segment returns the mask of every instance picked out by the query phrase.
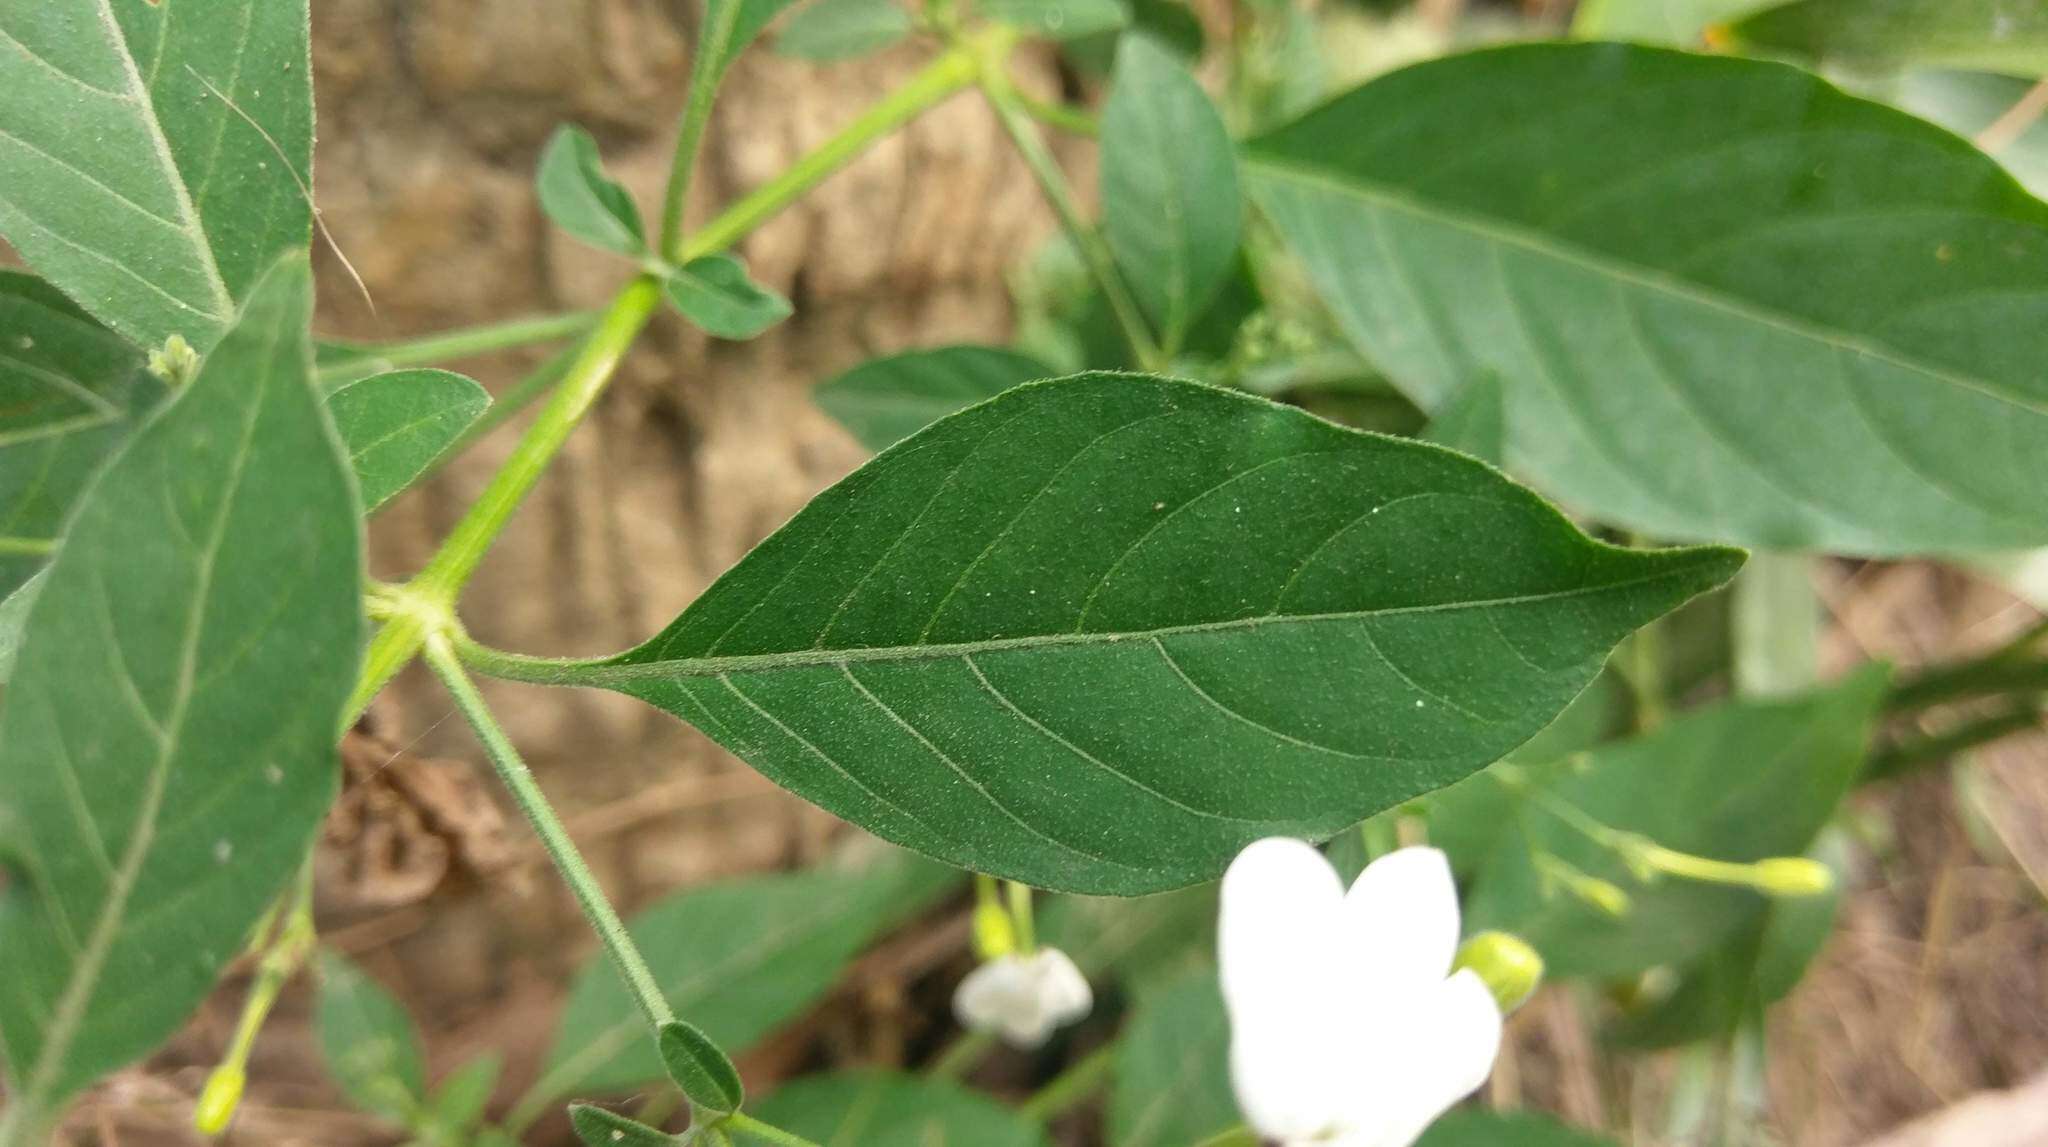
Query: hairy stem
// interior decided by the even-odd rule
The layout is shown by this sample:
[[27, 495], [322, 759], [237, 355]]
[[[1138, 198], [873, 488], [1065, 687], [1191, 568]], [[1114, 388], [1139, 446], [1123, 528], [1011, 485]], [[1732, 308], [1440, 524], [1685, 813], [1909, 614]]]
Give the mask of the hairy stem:
[[664, 197], [659, 253], [671, 262], [683, 263], [683, 215], [689, 184], [709, 119], [717, 88], [727, 67], [729, 46], [744, 0], [725, 0], [708, 4], [711, 21], [700, 34]]
[[1105, 242], [1081, 212], [1065, 176], [1040, 135], [1023, 98], [1009, 78], [1001, 52], [984, 51], [977, 76], [979, 86], [1107, 300], [1138, 364], [1147, 371], [1164, 369], [1165, 358], [1121, 276]]
[[[518, 347], [573, 338], [585, 333], [598, 319], [597, 313], [575, 312], [566, 314], [534, 316], [433, 334], [414, 339], [379, 345], [352, 346], [348, 349], [391, 369], [430, 365]], [[317, 372], [316, 380], [325, 386], [356, 372], [355, 363], [345, 362]]]
[[499, 725], [444, 637], [437, 635], [427, 641], [423, 658], [448, 690], [483, 745], [497, 773], [536, 832], [648, 1022], [651, 1032], [676, 1018], [639, 950], [528, 768]]

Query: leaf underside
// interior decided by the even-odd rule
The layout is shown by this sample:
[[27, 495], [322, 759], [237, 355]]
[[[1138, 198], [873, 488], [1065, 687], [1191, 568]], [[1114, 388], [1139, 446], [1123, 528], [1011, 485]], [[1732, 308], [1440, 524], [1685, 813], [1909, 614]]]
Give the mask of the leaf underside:
[[[1374, 82], [1249, 145], [1252, 193], [1299, 254], [1348, 335], [1406, 392], [1430, 409], [1477, 375], [1497, 374], [1504, 389], [1509, 467], [1578, 509], [1653, 535], [1874, 554], [2017, 547], [2048, 542], [2048, 387], [2048, 211], [1967, 142], [1784, 65], [1615, 44], [1510, 46], [1419, 65]], [[1450, 131], [1489, 141], [1483, 149], [1444, 149]]]
[[1732, 574], [1740, 554], [1722, 549], [1636, 553], [1599, 545], [1499, 472], [1437, 447], [1349, 431], [1283, 406], [1197, 384], [1102, 373], [1028, 385], [933, 425], [827, 491], [714, 585], [659, 637], [611, 661], [554, 665], [535, 679], [618, 688], [687, 719], [782, 785], [888, 839], [955, 864], [1055, 889], [1133, 895], [1212, 879], [1245, 842], [1276, 832], [1320, 837], [1490, 763], [1546, 724], [1590, 679], [1623, 634]]

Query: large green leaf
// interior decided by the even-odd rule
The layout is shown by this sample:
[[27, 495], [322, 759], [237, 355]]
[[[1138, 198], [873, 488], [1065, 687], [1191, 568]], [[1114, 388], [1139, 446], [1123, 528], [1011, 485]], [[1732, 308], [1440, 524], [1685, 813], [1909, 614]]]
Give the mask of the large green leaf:
[[1457, 780], [1526, 740], [1582, 689], [1625, 633], [1732, 574], [1741, 555], [1722, 548], [1638, 553], [1594, 543], [1538, 498], [1484, 465], [1434, 446], [1353, 432], [1264, 399], [1185, 382], [1135, 375], [1093, 374], [1026, 385], [932, 425], [825, 492], [711, 587], [660, 636], [615, 658], [589, 662], [499, 661], [493, 671], [537, 680], [614, 687], [685, 718], [785, 787], [888, 839], [955, 864], [1057, 890], [1133, 895], [1214, 879], [1248, 841], [1278, 833], [1324, 837], [1378, 810]]
[[426, 1110], [425, 1057], [418, 1032], [404, 1007], [377, 983], [339, 953], [323, 952], [319, 961], [320, 976], [316, 1012], [316, 1033], [327, 1067], [350, 1100], [360, 1108], [406, 1126]]
[[310, 269], [300, 253], [266, 276], [194, 381], [142, 429], [84, 496], [32, 610], [0, 722], [0, 818], [10, 822], [5, 858], [14, 879], [0, 899], [0, 1038], [10, 1070], [10, 1127], [18, 1130], [96, 1076], [141, 1054], [173, 1031], [239, 950], [250, 926], [302, 860], [337, 783], [333, 738], [363, 640], [359, 530], [346, 463], [309, 380]]
[[1477, 1110], [1452, 1111], [1440, 1119], [1418, 1140], [1416, 1147], [1619, 1147], [1612, 1139], [1558, 1123], [1546, 1116], [1533, 1113], [1499, 1113]]
[[489, 394], [473, 380], [451, 372], [429, 368], [386, 372], [343, 384], [328, 395], [327, 404], [359, 482], [361, 504], [366, 514], [416, 481], [482, 414], [490, 403]]
[[1244, 207], [1238, 186], [1234, 148], [1220, 115], [1184, 64], [1167, 49], [1145, 35], [1121, 36], [1109, 99], [1102, 118], [1101, 189], [1106, 237], [1138, 300], [1162, 332], [1165, 343], [1174, 347], [1230, 274], [1238, 246]]
[[817, 404], [850, 430], [870, 450], [881, 451], [940, 418], [992, 397], [1014, 386], [1056, 374], [1034, 357], [1001, 348], [969, 345], [958, 345], [906, 352], [870, 360], [819, 386], [813, 393]]
[[[958, 874], [912, 857], [895, 856], [862, 871], [827, 870], [741, 879], [678, 893], [645, 910], [628, 927], [650, 962], [674, 1011], [719, 1045], [738, 1050], [750, 1046], [813, 1004], [837, 981], [846, 964], [875, 937], [924, 908], [955, 885]], [[666, 1078], [664, 1064], [641, 1014], [610, 963], [597, 958], [586, 965], [575, 982], [538, 1091], [549, 1096], [626, 1090]]]
[[[1619, 856], [1555, 810], [1566, 805], [1615, 830], [1638, 833], [1670, 849], [1741, 863], [1804, 852], [1861, 770], [1866, 742], [1887, 682], [1883, 667], [1870, 667], [1831, 687], [1784, 700], [1726, 702], [1676, 717], [1646, 736], [1605, 745], [1546, 770], [1529, 769], [1521, 783], [1541, 787], [1544, 797], [1464, 810], [1489, 821], [1491, 850], [1481, 861], [1466, 910], [1470, 930], [1496, 928], [1520, 934], [1538, 948], [1554, 975], [1627, 976], [1660, 964], [1686, 965], [1722, 942], [1766, 909], [1765, 897], [1748, 889], [1669, 878], [1640, 884]], [[1546, 887], [1540, 854], [1626, 889], [1631, 901], [1625, 914], [1610, 917], [1559, 889]], [[1480, 839], [1478, 832], [1449, 833], [1447, 839]]]
[[951, 1081], [882, 1071], [861, 1071], [801, 1078], [780, 1088], [756, 1107], [760, 1119], [811, 1140], [821, 1147], [1048, 1147], [1044, 1131], [1031, 1121], [987, 1097]]
[[1229, 1025], [1215, 968], [1198, 967], [1142, 998], [1120, 1040], [1107, 1116], [1108, 1142], [1116, 1147], [1183, 1147], [1204, 1142], [1239, 1122], [1229, 1072]]
[[[1613, 44], [1511, 46], [1419, 65], [1361, 87], [1252, 145], [1248, 169], [1255, 196], [1287, 236], [1346, 331], [1411, 397], [1432, 410], [1472, 376], [1491, 371], [1504, 385], [1509, 467], [1588, 513], [1656, 535], [1881, 554], [2026, 546], [2048, 539], [2048, 383], [2039, 372], [2048, 337], [2048, 211], [1965, 141], [1783, 65]], [[1484, 139], [1482, 147], [1446, 149], [1446, 138]]]
[[43, 281], [20, 273], [0, 271], [0, 599], [11, 595], [46, 562], [65, 519], [92, 476], [162, 396], [164, 387], [145, 370], [142, 353], [91, 318]]
[[1865, 67], [1883, 67], [1907, 64], [1974, 69], [2031, 76], [2048, 73], [2048, 6], [2032, 0], [1795, 0], [1750, 16], [1734, 26], [1735, 38], [1751, 46], [1784, 51]]
[[204, 351], [223, 332], [259, 277], [283, 252], [309, 243], [312, 116], [307, 0], [211, 0], [170, 4], [139, 0], [0, 0], [0, 230], [41, 274], [115, 330], [142, 346], [155, 346], [176, 332]]
[[[2035, 81], [1991, 74], [1929, 69], [1912, 72], [1900, 78], [1892, 100], [1904, 109], [1958, 133], [1973, 137], [2001, 120], [2026, 98]], [[2048, 191], [2048, 122], [2036, 116], [2017, 123], [2018, 133], [1993, 149], [1993, 156], [2037, 197]]]
[[1709, 27], [1769, 6], [1774, 0], [1582, 0], [1573, 18], [1572, 33], [1579, 38], [1627, 40], [1696, 48]]

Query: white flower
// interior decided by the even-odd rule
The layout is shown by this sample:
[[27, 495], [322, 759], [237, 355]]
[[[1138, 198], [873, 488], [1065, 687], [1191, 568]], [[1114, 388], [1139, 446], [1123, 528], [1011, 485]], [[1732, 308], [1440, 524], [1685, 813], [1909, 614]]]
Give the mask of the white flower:
[[993, 1032], [1013, 1046], [1028, 1049], [1042, 1045], [1056, 1028], [1077, 1021], [1089, 1012], [1093, 1001], [1089, 985], [1071, 959], [1057, 948], [1042, 947], [1029, 954], [1008, 954], [984, 963], [963, 980], [954, 997], [955, 1012], [962, 1024], [970, 1029]]
[[1478, 1088], [1490, 1071], [1501, 1040], [1502, 1014], [1486, 984], [1470, 969], [1450, 974], [1461, 927], [1455, 888], [1444, 854], [1428, 848], [1404, 848], [1372, 862], [1346, 894], [1334, 869], [1316, 850], [1299, 841], [1275, 838], [1253, 843], [1234, 860], [1222, 883], [1219, 946], [1222, 986], [1232, 1025], [1231, 1068], [1240, 1109], [1255, 1132], [1286, 1147], [1407, 1147], [1446, 1109]]

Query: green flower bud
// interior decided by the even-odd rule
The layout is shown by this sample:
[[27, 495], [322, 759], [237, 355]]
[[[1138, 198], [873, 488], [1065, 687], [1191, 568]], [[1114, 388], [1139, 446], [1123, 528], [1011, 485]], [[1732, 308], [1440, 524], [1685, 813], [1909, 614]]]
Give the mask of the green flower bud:
[[246, 1073], [240, 1066], [222, 1065], [210, 1075], [195, 1106], [193, 1121], [195, 1127], [201, 1134], [211, 1137], [221, 1135], [231, 1123], [246, 1085]]
[[1833, 872], [1823, 863], [1804, 857], [1775, 857], [1756, 862], [1753, 866], [1755, 888], [1775, 896], [1800, 897], [1823, 895], [1832, 890], [1835, 884]]
[[1543, 978], [1544, 962], [1534, 948], [1518, 937], [1503, 932], [1487, 931], [1475, 935], [1459, 948], [1454, 963], [1454, 970], [1470, 969], [1486, 984], [1504, 1015], [1515, 1011], [1533, 994]]

